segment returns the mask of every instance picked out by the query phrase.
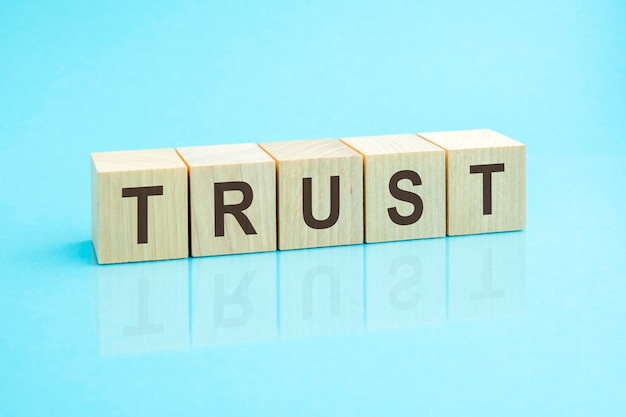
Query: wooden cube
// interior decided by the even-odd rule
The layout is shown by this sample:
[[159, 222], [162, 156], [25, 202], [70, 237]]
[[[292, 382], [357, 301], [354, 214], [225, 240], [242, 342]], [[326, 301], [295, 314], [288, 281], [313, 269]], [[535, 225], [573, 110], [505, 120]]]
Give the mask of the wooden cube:
[[291, 249], [363, 243], [363, 180], [362, 159], [359, 154], [339, 141], [332, 139], [320, 139], [280, 142], [263, 143], [259, 145], [276, 160], [278, 179], [278, 249]]
[[92, 166], [91, 174], [92, 212], [92, 238], [98, 261], [102, 264], [178, 258], [188, 257], [187, 168], [174, 149], [156, 150], [128, 151], [95, 153], [91, 154]]
[[191, 251], [192, 256], [201, 256], [270, 251], [276, 250], [276, 172], [274, 160], [255, 144], [232, 144], [209, 146], [178, 148], [178, 153], [189, 167], [190, 201]]
[[447, 180], [447, 235], [459, 235], [516, 230], [524, 229], [526, 224], [526, 158], [525, 145], [491, 130], [478, 130], [420, 133], [419, 136], [430, 141], [446, 150]]
[[365, 243], [446, 236], [446, 213], [445, 154], [443, 149], [413, 134], [344, 138], [340, 140], [362, 154], [364, 159], [365, 215]]

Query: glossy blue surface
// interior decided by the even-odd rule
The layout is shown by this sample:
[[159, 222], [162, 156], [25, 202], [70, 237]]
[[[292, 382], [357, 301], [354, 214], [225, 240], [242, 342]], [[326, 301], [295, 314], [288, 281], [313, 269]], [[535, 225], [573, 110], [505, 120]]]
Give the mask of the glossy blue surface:
[[[258, 4], [191, 1], [173, 2], [4, 2], [0, 16], [0, 416], [11, 416], [406, 415], [625, 415], [626, 220], [626, 155], [624, 99], [626, 95], [626, 8], [618, 1], [544, 2], [265, 2]], [[490, 127], [525, 143], [528, 148], [528, 230], [521, 232], [274, 253], [107, 266], [96, 265], [90, 240], [89, 153], [97, 151], [475, 128]]]

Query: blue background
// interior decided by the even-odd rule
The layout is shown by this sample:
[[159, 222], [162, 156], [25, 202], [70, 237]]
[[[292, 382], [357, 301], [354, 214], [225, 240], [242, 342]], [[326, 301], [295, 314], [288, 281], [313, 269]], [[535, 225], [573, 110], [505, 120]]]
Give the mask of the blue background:
[[[429, 2], [401, 1], [232, 2], [222, 1], [3, 1], [0, 13], [0, 416], [323, 415], [624, 415], [626, 263], [625, 248], [626, 112], [626, 9], [619, 1]], [[289, 252], [99, 267], [95, 262], [90, 239], [89, 152], [477, 128], [490, 127], [528, 145], [528, 230], [523, 232]]]

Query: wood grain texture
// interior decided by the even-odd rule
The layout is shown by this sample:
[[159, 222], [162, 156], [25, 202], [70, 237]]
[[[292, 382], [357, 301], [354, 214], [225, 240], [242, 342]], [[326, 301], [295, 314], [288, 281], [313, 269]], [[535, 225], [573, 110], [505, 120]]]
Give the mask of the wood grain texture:
[[[526, 154], [525, 145], [494, 131], [487, 129], [458, 131], [421, 133], [418, 135], [445, 149], [446, 153], [447, 185], [447, 235], [459, 235], [517, 230], [526, 228]], [[487, 178], [491, 178], [491, 197], [489, 203], [484, 199], [490, 194], [485, 190]], [[490, 173], [471, 172], [480, 169], [486, 165], [494, 171]]]
[[[187, 168], [174, 149], [150, 150], [91, 153], [92, 238], [98, 261], [102, 264], [164, 259], [183, 258], [188, 256]], [[138, 208], [141, 198], [129, 196], [123, 197], [124, 189], [136, 189], [140, 187], [162, 187], [162, 195], [151, 195], [146, 198], [147, 221], [146, 226], [146, 243], [140, 243], [140, 222]]]
[[[274, 160], [255, 144], [235, 144], [180, 148], [176, 150], [189, 167], [191, 246], [191, 256], [204, 256], [269, 251], [277, 250], [276, 223], [276, 172]], [[228, 213], [221, 215], [215, 211], [216, 192], [223, 195], [223, 205], [237, 205], [244, 202], [244, 192], [240, 189], [220, 191], [215, 184], [236, 183], [247, 183], [252, 194], [249, 206], [241, 211], [253, 227], [255, 234], [248, 234], [234, 215]], [[223, 234], [216, 232], [216, 221], [223, 221]]]
[[[261, 143], [260, 146], [275, 159], [278, 178], [278, 249], [290, 249], [363, 243], [363, 176], [362, 157], [356, 152], [336, 139], [317, 139], [296, 141]], [[339, 191], [339, 214], [336, 221], [330, 227], [319, 229], [310, 227], [305, 220], [304, 179], [310, 177], [311, 213], [316, 220], [331, 219], [332, 212], [331, 197], [332, 177], [338, 177]]]
[[[343, 138], [339, 140], [363, 155], [364, 166], [365, 224], [365, 239], [366, 243], [423, 238], [440, 237], [446, 235], [446, 217], [445, 154], [443, 149], [413, 134]], [[390, 191], [390, 182], [398, 188], [418, 195], [421, 202], [422, 215], [413, 217], [411, 224], [399, 224], [394, 222], [388, 210], [395, 207], [398, 214], [410, 218], [419, 208], [419, 202], [402, 201], [394, 197]], [[417, 173], [421, 184], [414, 184], [410, 178], [404, 178], [396, 182], [394, 174], [410, 171]]]

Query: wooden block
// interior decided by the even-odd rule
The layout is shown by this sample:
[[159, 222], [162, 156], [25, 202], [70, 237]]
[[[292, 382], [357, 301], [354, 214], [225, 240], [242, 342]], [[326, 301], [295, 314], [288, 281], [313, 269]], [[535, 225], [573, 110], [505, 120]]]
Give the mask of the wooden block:
[[191, 250], [192, 256], [201, 256], [270, 251], [276, 250], [276, 173], [274, 160], [255, 144], [222, 145], [180, 148], [176, 149], [189, 168], [190, 200]]
[[98, 261], [102, 264], [164, 259], [183, 258], [188, 256], [187, 168], [174, 149], [127, 151], [95, 153], [91, 154], [92, 168], [91, 180], [92, 202], [92, 238]]
[[525, 145], [489, 129], [478, 130], [420, 133], [419, 136], [432, 142], [446, 150], [447, 180], [447, 235], [459, 235], [516, 230], [524, 229], [526, 222], [526, 158]]
[[446, 236], [445, 154], [444, 150], [413, 134], [395, 135], [344, 138], [340, 140], [363, 155], [365, 186], [365, 243]]
[[319, 139], [282, 142], [263, 143], [259, 145], [276, 160], [278, 180], [278, 249], [291, 249], [363, 243], [363, 183], [362, 158], [358, 153], [337, 140], [331, 139]]

